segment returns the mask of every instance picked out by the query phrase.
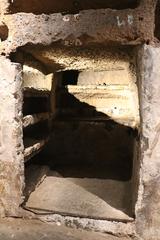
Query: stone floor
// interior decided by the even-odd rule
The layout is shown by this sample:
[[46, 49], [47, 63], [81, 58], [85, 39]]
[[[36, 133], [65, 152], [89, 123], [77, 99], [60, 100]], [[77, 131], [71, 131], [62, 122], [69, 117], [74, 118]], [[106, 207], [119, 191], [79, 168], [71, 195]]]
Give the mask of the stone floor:
[[[38, 170], [40, 172], [45, 172], [45, 178], [43, 175], [41, 180], [29, 197], [30, 198], [26, 201], [25, 208], [30, 209], [34, 212], [38, 214], [50, 214], [57, 213], [62, 215], [84, 217], [94, 219], [112, 220], [113, 219], [123, 221], [132, 221], [133, 219], [128, 216], [130, 201], [130, 182], [126, 181], [118, 181], [110, 179], [86, 178], [68, 177], [64, 177], [59, 173], [63, 171], [63, 168], [58, 171], [50, 171], [46, 172], [41, 170], [40, 166]], [[45, 166], [41, 169], [47, 169]]]
[[121, 238], [116, 237], [111, 235], [92, 232], [81, 230], [73, 229], [62, 226], [58, 226], [54, 224], [49, 224], [45, 223], [35, 220], [26, 220], [10, 218], [8, 219], [9, 218], [1, 220], [0, 221], [0, 240], [32, 240], [37, 240], [35, 239], [42, 240], [131, 240], [129, 237]]

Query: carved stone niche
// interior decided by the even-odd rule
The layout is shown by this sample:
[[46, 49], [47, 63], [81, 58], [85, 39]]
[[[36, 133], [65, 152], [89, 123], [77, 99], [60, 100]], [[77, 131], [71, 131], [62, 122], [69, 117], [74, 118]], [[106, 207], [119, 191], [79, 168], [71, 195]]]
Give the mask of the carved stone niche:
[[34, 218], [39, 218], [46, 221], [60, 222], [69, 226], [109, 233], [116, 235], [141, 236], [144, 240], [157, 239], [159, 219], [158, 205], [159, 161], [159, 62], [159, 49], [144, 45], [139, 48], [128, 47], [98, 48], [86, 48], [83, 52], [80, 48], [42, 47], [25, 47], [20, 49], [20, 55], [16, 52], [15, 61], [20, 64], [12, 62], [1, 56], [0, 74], [1, 78], [1, 119], [0, 139], [1, 169], [1, 215], [14, 216], [23, 216], [32, 211]]

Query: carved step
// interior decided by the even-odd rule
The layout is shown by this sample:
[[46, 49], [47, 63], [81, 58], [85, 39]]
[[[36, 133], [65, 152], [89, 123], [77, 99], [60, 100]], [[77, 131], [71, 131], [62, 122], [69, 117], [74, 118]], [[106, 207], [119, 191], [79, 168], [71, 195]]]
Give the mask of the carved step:
[[48, 119], [48, 120], [53, 116], [48, 112], [44, 112], [42, 113], [30, 115], [25, 116], [23, 119], [23, 127], [25, 128], [31, 125], [33, 125], [39, 122], [44, 121]]
[[29, 138], [25, 139], [24, 144], [25, 148], [24, 153], [24, 161], [26, 162], [32, 158], [34, 156], [40, 152], [45, 146], [48, 142], [49, 138], [48, 136], [47, 138], [38, 140]]

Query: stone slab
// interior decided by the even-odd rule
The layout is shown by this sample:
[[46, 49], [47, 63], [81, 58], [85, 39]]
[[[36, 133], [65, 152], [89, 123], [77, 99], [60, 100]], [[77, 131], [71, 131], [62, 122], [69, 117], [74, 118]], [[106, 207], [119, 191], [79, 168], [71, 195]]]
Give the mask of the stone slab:
[[[25, 206], [27, 208], [38, 214], [45, 214], [58, 213], [62, 215], [65, 215], [81, 217], [86, 217], [95, 219], [99, 219], [129, 221], [133, 220], [126, 212], [128, 208], [127, 204], [130, 185], [130, 182], [123, 182], [105, 179], [90, 179], [86, 178], [82, 179], [78, 178], [65, 178], [53, 176], [47, 176], [42, 183], [38, 186], [34, 192], [32, 192]], [[51, 175], [57, 175], [55, 173]]]
[[101, 86], [77, 86], [69, 85], [65, 87], [64, 91], [61, 91], [59, 94], [60, 103], [63, 104], [59, 106], [58, 110], [63, 112], [67, 114], [67, 109], [69, 114], [71, 109], [74, 113], [74, 108], [77, 112], [78, 108], [82, 116], [83, 110], [93, 111], [95, 115], [105, 117], [121, 124], [135, 128], [139, 126], [140, 121], [139, 110], [138, 93], [136, 84], [132, 83], [133, 84], [120, 85], [120, 84]]

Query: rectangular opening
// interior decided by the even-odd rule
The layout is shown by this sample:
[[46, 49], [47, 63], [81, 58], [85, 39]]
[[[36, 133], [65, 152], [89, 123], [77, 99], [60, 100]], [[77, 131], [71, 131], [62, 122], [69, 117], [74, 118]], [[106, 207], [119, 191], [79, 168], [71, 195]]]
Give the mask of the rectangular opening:
[[[130, 78], [124, 77], [120, 77], [119, 71], [124, 71], [116, 69], [109, 71], [80, 71], [74, 70], [57, 73], [53, 80], [48, 102], [48, 115], [43, 116], [45, 109], [41, 111], [36, 112], [36, 118], [32, 115], [29, 119], [30, 122], [24, 131], [24, 142], [26, 137], [33, 138], [36, 136], [42, 141], [27, 146], [25, 173], [26, 177], [25, 201], [23, 207], [37, 214], [59, 214], [63, 216], [70, 216], [100, 220], [112, 220], [125, 222], [132, 221], [134, 216], [133, 205], [133, 194], [132, 183], [133, 179], [135, 151], [139, 111], [138, 104], [138, 97], [137, 88], [135, 82], [130, 83]], [[26, 103], [30, 110], [28, 113], [33, 114], [35, 110], [33, 102], [38, 98], [30, 97], [30, 104]], [[52, 104], [54, 107], [54, 118], [51, 113]], [[41, 123], [37, 124], [37, 117]], [[39, 107], [44, 106], [41, 103]]]

